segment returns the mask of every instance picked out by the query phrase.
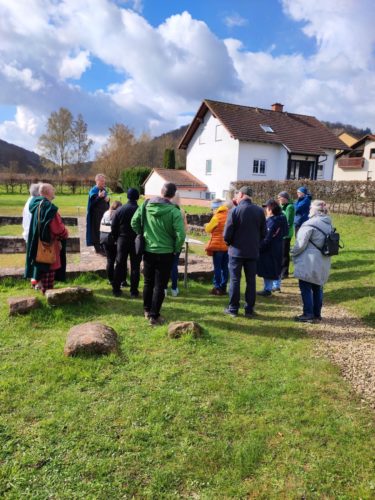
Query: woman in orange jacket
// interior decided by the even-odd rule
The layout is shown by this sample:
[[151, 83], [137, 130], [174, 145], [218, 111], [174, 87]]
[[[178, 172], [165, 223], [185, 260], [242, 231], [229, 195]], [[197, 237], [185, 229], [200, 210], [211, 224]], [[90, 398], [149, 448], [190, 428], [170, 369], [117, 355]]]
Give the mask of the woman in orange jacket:
[[228, 212], [228, 204], [220, 199], [214, 199], [211, 204], [211, 209], [215, 212], [209, 223], [205, 225], [205, 231], [211, 234], [211, 237], [205, 249], [207, 254], [213, 257], [214, 274], [213, 283], [214, 286], [210, 292], [213, 295], [225, 295], [228, 279], [228, 248], [223, 238], [223, 234]]

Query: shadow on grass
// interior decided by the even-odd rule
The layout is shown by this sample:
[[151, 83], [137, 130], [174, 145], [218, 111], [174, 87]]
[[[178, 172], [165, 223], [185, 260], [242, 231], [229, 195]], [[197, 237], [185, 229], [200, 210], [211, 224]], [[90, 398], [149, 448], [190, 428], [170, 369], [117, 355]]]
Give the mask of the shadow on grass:
[[324, 298], [332, 303], [336, 304], [348, 301], [364, 298], [369, 298], [373, 299], [375, 296], [375, 286], [363, 286], [359, 287], [353, 287], [341, 288], [328, 291], [324, 293]]
[[[364, 271], [346, 270], [340, 271], [336, 270], [334, 270], [336, 271], [330, 274], [329, 281], [331, 282], [352, 281], [369, 275], [369, 271], [363, 270]], [[345, 270], [347, 267], [348, 266], [345, 266]]]

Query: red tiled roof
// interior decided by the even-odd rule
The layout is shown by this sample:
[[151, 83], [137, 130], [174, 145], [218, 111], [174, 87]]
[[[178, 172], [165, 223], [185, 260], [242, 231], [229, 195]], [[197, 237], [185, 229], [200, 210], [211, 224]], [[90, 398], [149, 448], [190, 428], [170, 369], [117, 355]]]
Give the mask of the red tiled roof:
[[[222, 123], [233, 138], [242, 141], [249, 141], [282, 144], [292, 153], [301, 154], [313, 154], [319, 155], [324, 153], [325, 149], [337, 149], [348, 150], [348, 146], [339, 139], [324, 125], [314, 117], [305, 115], [300, 115], [287, 112], [281, 112], [208, 100], [204, 100], [190, 126], [179, 144], [179, 148], [186, 149], [191, 139], [208, 110]], [[262, 129], [261, 125], [268, 125], [273, 129], [272, 133], [267, 132]]]
[[185, 170], [180, 170], [160, 168], [154, 168], [150, 175], [143, 184], [145, 184], [154, 171], [161, 176], [166, 182], [170, 182], [175, 183], [178, 189], [187, 188], [196, 188], [207, 189], [207, 186], [193, 175]]

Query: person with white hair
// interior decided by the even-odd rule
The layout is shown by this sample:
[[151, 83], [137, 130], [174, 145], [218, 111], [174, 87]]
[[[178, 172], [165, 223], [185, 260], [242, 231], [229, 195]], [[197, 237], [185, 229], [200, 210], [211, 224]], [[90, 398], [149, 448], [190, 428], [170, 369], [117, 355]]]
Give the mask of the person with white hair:
[[30, 201], [35, 197], [39, 195], [39, 189], [41, 184], [39, 181], [38, 183], [34, 183], [30, 184], [29, 190], [30, 196], [26, 202], [24, 207], [23, 210], [23, 216], [22, 221], [23, 231], [22, 235], [24, 240], [27, 242], [28, 238], [29, 231], [31, 219], [31, 214], [29, 210]]
[[332, 232], [332, 223], [325, 202], [321, 200], [314, 200], [310, 206], [309, 219], [301, 225], [297, 235], [295, 244], [291, 251], [291, 255], [294, 263], [294, 276], [299, 279], [299, 284], [303, 305], [303, 314], [295, 318], [296, 321], [303, 322], [321, 321], [321, 311], [323, 303], [323, 286], [327, 281], [330, 273], [331, 261], [330, 257], [323, 255], [320, 249], [322, 248], [325, 240], [325, 236]]
[[90, 190], [87, 209], [86, 230], [86, 242], [87, 246], [94, 246], [96, 253], [106, 255], [100, 245], [100, 225], [103, 215], [109, 208], [109, 198], [106, 186], [106, 179], [104, 174], [97, 174], [95, 177], [95, 186]]

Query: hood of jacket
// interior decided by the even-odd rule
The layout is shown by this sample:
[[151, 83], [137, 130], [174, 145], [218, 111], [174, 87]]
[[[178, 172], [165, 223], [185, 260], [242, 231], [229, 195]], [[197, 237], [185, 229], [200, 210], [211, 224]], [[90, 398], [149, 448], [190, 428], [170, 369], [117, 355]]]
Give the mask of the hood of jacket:
[[180, 210], [178, 206], [170, 202], [168, 199], [160, 197], [154, 197], [156, 198], [151, 198], [146, 207], [147, 213], [155, 217], [162, 217], [167, 214], [175, 210]]

